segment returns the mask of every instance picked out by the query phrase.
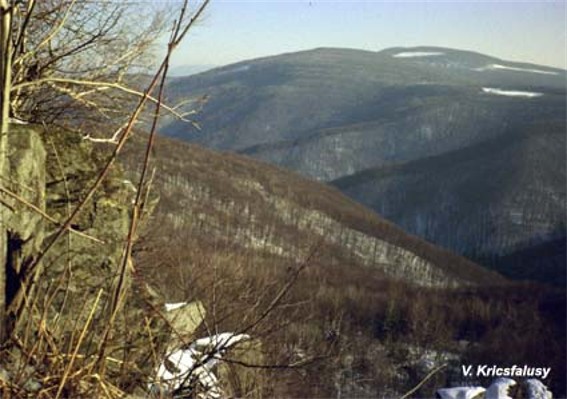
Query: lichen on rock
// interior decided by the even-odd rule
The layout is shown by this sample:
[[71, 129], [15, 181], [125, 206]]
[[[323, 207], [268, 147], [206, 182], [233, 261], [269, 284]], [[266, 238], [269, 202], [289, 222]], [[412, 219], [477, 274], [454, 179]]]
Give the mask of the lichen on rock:
[[[25, 383], [48, 380], [58, 384], [52, 375], [61, 376], [69, 365], [68, 357], [73, 350], [85, 362], [98, 358], [103, 344], [111, 354], [120, 349], [122, 359], [140, 359], [147, 354], [147, 337], [142, 335], [145, 316], [151, 317], [143, 306], [144, 300], [131, 290], [133, 266], [129, 263], [123, 288], [126, 293], [114, 323], [110, 324], [110, 307], [120, 274], [126, 241], [131, 221], [132, 205], [135, 193], [125, 182], [121, 167], [116, 162], [100, 186], [71, 223], [71, 229], [54, 241], [61, 227], [87, 195], [111, 154], [108, 146], [98, 147], [82, 139], [77, 133], [60, 129], [27, 125], [11, 127], [8, 146], [9, 150], [6, 172], [2, 174], [2, 222], [0, 234], [7, 239], [6, 286], [7, 307], [11, 310], [7, 332], [17, 345], [3, 345], [2, 353], [0, 369], [5, 371], [12, 385], [30, 393]], [[107, 364], [106, 374], [118, 378], [123, 371]], [[136, 369], [138, 374], [123, 386], [139, 385], [143, 371]], [[23, 381], [17, 370], [30, 366], [30, 377]], [[77, 392], [89, 392], [89, 386], [76, 386]], [[19, 304], [14, 312], [10, 304]], [[67, 392], [74, 397], [85, 397]], [[77, 340], [81, 333], [85, 338]]]

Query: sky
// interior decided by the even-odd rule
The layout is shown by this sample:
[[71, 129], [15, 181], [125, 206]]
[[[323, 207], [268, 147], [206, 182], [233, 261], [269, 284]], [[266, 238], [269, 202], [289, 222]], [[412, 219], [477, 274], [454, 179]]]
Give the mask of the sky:
[[488, 0], [451, 1], [435, 0], [425, 1], [389, 0], [360, 1], [300, 0], [266, 0], [260, 1], [244, 0], [212, 0], [201, 19], [176, 53], [171, 65], [224, 65], [248, 59], [321, 47], [343, 47], [377, 51], [390, 47], [428, 45], [447, 47], [475, 51], [512, 61], [522, 61], [566, 69], [567, 18], [565, 1], [504, 1]]

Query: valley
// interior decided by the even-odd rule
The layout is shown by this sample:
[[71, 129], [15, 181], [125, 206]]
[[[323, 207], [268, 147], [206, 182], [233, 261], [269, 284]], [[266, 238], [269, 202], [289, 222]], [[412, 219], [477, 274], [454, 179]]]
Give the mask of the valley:
[[150, 1], [0, 0], [0, 394], [5, 399], [226, 399], [305, 398], [364, 399], [546, 399], [567, 397], [567, 156], [567, 91], [565, 5], [561, 2], [357, 1]]
[[[225, 331], [238, 331], [244, 318], [261, 310], [257, 304], [266, 302], [297, 270], [301, 271], [282, 305], [272, 310], [265, 321], [250, 332], [253, 337], [262, 337], [262, 364], [273, 365], [306, 360], [299, 378], [294, 369], [235, 369], [233, 378], [240, 379], [252, 373], [262, 395], [284, 397], [394, 397], [402, 395], [436, 366], [447, 363], [448, 368], [419, 391], [420, 397], [431, 397], [437, 388], [457, 384], [462, 380], [459, 364], [466, 362], [510, 361], [553, 365], [554, 374], [547, 382], [555, 392], [561, 392], [561, 324], [564, 301], [561, 291], [531, 284], [518, 284], [465, 259], [408, 234], [331, 187], [277, 167], [238, 154], [217, 152], [164, 137], [158, 139], [153, 155], [155, 171], [151, 189], [158, 200], [134, 253], [138, 271], [168, 302], [199, 301], [211, 312], [199, 333], [205, 335], [210, 325]], [[129, 178], [136, 182], [135, 166], [140, 162], [145, 135], [138, 133], [127, 146], [123, 161]], [[536, 356], [530, 348], [538, 347], [543, 338], [550, 344]], [[528, 334], [520, 325], [531, 325]], [[249, 392], [243, 387], [234, 394]], [[476, 383], [488, 384], [487, 378]]]
[[197, 130], [182, 122], [164, 121], [162, 128], [164, 134], [217, 149], [238, 152], [296, 171], [311, 178], [329, 183], [410, 233], [495, 269], [512, 278], [553, 282], [561, 286], [565, 280], [565, 264], [559, 265], [551, 253], [549, 262], [523, 263], [523, 270], [511, 269], [505, 259], [513, 254], [565, 239], [565, 102], [564, 71], [534, 65], [508, 62], [476, 53], [443, 48], [391, 48], [378, 52], [326, 48], [253, 60], [191, 76], [174, 78], [169, 89], [170, 100], [190, 99], [188, 109], [205, 96], [206, 100], [196, 118], [201, 128]]

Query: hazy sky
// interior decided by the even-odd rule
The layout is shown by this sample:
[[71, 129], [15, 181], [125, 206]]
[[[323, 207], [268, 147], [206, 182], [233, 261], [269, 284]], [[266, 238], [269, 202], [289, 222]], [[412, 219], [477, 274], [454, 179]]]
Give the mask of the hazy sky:
[[514, 61], [523, 61], [566, 68], [567, 31], [566, 22], [567, 18], [565, 1], [491, 1], [385, 1], [273, 0], [253, 1], [231, 0], [212, 0], [202, 19], [176, 54], [173, 65], [221, 65], [252, 58], [320, 47], [344, 47], [375, 50], [398, 46], [435, 45], [476, 51]]

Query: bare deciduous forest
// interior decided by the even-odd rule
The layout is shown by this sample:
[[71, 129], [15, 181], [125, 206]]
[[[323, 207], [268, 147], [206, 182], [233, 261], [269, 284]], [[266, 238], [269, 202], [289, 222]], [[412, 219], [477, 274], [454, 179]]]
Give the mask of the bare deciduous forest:
[[557, 396], [565, 395], [565, 291], [545, 285], [511, 281], [477, 264], [409, 234], [329, 186], [237, 154], [216, 152], [157, 135], [162, 114], [196, 128], [193, 118], [207, 98], [201, 98], [194, 109], [182, 112], [179, 104], [167, 104], [165, 88], [172, 55], [207, 10], [208, 2], [173, 1], [161, 3], [64, 0], [0, 0], [1, 20], [0, 43], [1, 130], [0, 149], [0, 398], [180, 398], [433, 397], [437, 389], [461, 382], [460, 364], [530, 364], [554, 369], [547, 384]]

